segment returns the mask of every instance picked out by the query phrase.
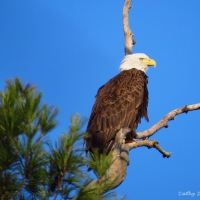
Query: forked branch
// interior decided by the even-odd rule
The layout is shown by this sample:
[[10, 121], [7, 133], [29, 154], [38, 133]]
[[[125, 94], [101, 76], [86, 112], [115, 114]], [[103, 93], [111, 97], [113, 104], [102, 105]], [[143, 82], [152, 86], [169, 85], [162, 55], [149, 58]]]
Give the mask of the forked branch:
[[[128, 143], [124, 144], [123, 142], [126, 135], [129, 129], [121, 129], [117, 132], [115, 142], [116, 142], [114, 150], [111, 153], [113, 154], [114, 160], [113, 164], [111, 166], [107, 171], [105, 175], [101, 178], [101, 183], [104, 183], [104, 180], [106, 180], [106, 184], [110, 184], [110, 187], [106, 189], [108, 190], [102, 191], [102, 194], [116, 187], [122, 183], [126, 177], [127, 167], [129, 164], [129, 158], [128, 154], [131, 149], [134, 148], [145, 146], [149, 148], [155, 148], [165, 157], [170, 157], [171, 153], [165, 151], [159, 146], [157, 141], [153, 140], [146, 140], [133, 141], [132, 143]], [[174, 110], [169, 113], [156, 124], [149, 129], [142, 132], [137, 133], [137, 139], [142, 139], [150, 137], [164, 127], [168, 127], [168, 121], [174, 120], [175, 116], [184, 113], [195, 110], [200, 109], [200, 103], [191, 105], [180, 108]], [[130, 30], [128, 17], [129, 11], [131, 7], [131, 0], [125, 0], [123, 12], [123, 25], [125, 40], [125, 55], [132, 54], [133, 46], [136, 42], [132, 39], [133, 35], [132, 31]], [[99, 179], [90, 183], [84, 190], [87, 191], [94, 189], [99, 183]]]
[[[127, 167], [129, 164], [129, 152], [131, 149], [144, 146], [150, 148], [154, 148], [158, 150], [163, 156], [164, 157], [170, 157], [172, 153], [164, 151], [160, 146], [159, 146], [157, 141], [153, 140], [146, 140], [133, 141], [132, 143], [128, 143], [124, 144], [124, 139], [126, 135], [130, 130], [128, 128], [124, 128], [119, 130], [116, 135], [116, 141], [114, 149], [112, 152], [114, 160], [113, 164], [111, 166], [107, 171], [106, 175], [102, 178], [102, 182], [103, 184], [105, 179], [107, 184], [111, 185], [110, 186], [106, 191], [102, 191], [102, 194], [119, 186], [125, 179], [127, 171]], [[187, 112], [200, 109], [200, 103], [196, 104], [195, 104], [176, 109], [167, 114], [167, 115], [156, 124], [148, 130], [138, 133], [138, 138], [145, 138], [150, 136], [154, 134], [162, 128], [167, 126], [168, 122], [168, 121], [173, 120], [175, 116], [183, 113], [187, 113]], [[92, 182], [84, 189], [90, 191], [91, 190], [96, 187], [97, 183], [98, 185], [98, 180]]]

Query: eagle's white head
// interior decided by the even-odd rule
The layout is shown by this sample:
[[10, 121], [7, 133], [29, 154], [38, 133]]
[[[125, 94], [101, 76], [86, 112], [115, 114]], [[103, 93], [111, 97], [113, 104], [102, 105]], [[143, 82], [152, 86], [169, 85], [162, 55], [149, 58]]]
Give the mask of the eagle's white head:
[[146, 73], [147, 70], [149, 66], [156, 66], [156, 62], [152, 59], [149, 58], [146, 54], [142, 53], [137, 53], [133, 54], [125, 56], [125, 57], [122, 61], [120, 67], [120, 71], [128, 70], [134, 68], [135, 68], [142, 71]]

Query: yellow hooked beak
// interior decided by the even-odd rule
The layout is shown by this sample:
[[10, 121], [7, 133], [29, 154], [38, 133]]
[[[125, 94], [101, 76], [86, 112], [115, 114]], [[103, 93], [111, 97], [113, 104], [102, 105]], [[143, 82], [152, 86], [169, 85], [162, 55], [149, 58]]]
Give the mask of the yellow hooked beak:
[[156, 61], [152, 59], [148, 58], [144, 58], [142, 61], [142, 64], [144, 64], [148, 66], [154, 66], [155, 68], [156, 64]]

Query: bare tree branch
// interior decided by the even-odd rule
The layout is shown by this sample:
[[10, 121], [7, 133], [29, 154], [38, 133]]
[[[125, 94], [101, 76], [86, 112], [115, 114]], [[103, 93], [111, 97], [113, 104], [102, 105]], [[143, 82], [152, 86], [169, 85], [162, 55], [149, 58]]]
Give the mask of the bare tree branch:
[[[144, 146], [150, 148], [156, 148], [163, 156], [164, 157], [170, 157], [172, 153], [164, 151], [160, 146], [159, 146], [157, 141], [153, 140], [142, 140], [136, 141], [136, 140], [131, 143], [128, 143], [124, 144], [124, 137], [125, 139], [127, 133], [130, 132], [130, 128], [123, 128], [125, 129], [121, 129], [117, 132], [115, 142], [115, 146], [112, 152], [114, 159], [114, 161], [110, 168], [107, 171], [106, 175], [101, 178], [101, 183], [105, 183], [111, 186], [105, 190], [107, 191], [102, 191], [102, 195], [103, 194], [117, 187], [118, 186], [125, 180], [127, 171], [127, 167], [129, 164], [129, 152], [131, 149]], [[143, 132], [138, 133], [138, 138], [145, 138], [154, 134], [162, 128], [167, 126], [168, 125], [168, 121], [173, 120], [175, 116], [183, 113], [187, 113], [187, 112], [200, 109], [200, 103], [196, 104], [195, 104], [176, 109], [167, 114], [165, 117], [152, 127], [150, 129]], [[96, 180], [92, 182], [85, 188], [85, 191], [88, 191], [94, 189], [99, 182], [99, 180]]]
[[[103, 184], [108, 184], [111, 186], [108, 188], [104, 190], [106, 191], [101, 191], [103, 194], [117, 187], [124, 181], [126, 177], [127, 167], [129, 164], [129, 151], [134, 148], [145, 146], [149, 148], [155, 148], [165, 157], [170, 157], [171, 153], [165, 151], [159, 146], [157, 141], [153, 140], [138, 140], [139, 139], [146, 138], [151, 136], [164, 127], [168, 128], [168, 121], [175, 119], [175, 116], [183, 113], [187, 113], [189, 111], [200, 109], [200, 103], [191, 105], [176, 109], [167, 114], [167, 115], [156, 124], [149, 129], [142, 132], [137, 133], [137, 141], [136, 140], [130, 143], [123, 143], [125, 137], [129, 130], [129, 128], [121, 129], [117, 132], [115, 140], [115, 146], [112, 152], [114, 159], [113, 163], [106, 173], [101, 179], [102, 180], [96, 180], [92, 182], [84, 189], [86, 192], [95, 188], [99, 183], [99, 181]], [[123, 25], [125, 40], [125, 55], [132, 54], [133, 46], [136, 42], [131, 38], [133, 38], [133, 34], [131, 30], [130, 31], [128, 16], [131, 5], [132, 0], [125, 0], [123, 12]]]
[[153, 147], [157, 149], [162, 155], [163, 153], [163, 157], [165, 157], [169, 158], [171, 156], [171, 152], [167, 152], [162, 149], [158, 144], [158, 142], [157, 142], [155, 143], [154, 143]]
[[142, 140], [140, 141], [134, 141], [131, 143], [127, 143], [127, 144], [129, 148], [129, 150], [133, 149], [134, 148], [146, 146], [146, 147], [151, 148], [153, 147], [156, 142], [157, 144], [157, 141], [153, 140]]
[[129, 17], [128, 19], [129, 10], [132, 6], [131, 5], [131, 1], [133, 0], [125, 0], [123, 11], [123, 27], [125, 39], [125, 55], [133, 54], [132, 53], [133, 46], [136, 42], [132, 39], [134, 35], [131, 30], [129, 26]]
[[129, 151], [134, 148], [140, 147], [144, 147], [145, 146], [149, 148], [156, 148], [163, 156], [164, 157], [169, 157], [171, 156], [171, 152], [167, 152], [164, 150], [159, 146], [157, 141], [155, 140], [142, 140], [140, 141], [134, 141], [130, 143], [127, 143]]
[[[102, 185], [103, 191], [102, 189], [101, 194], [103, 194], [117, 187], [125, 180], [126, 176], [126, 171], [127, 167], [129, 164], [129, 156], [128, 158], [129, 149], [127, 145], [123, 144], [124, 142], [124, 138], [126, 135], [126, 134], [130, 132], [130, 129], [128, 128], [124, 128], [122, 129], [121, 129], [117, 132], [115, 140], [115, 144], [114, 148], [111, 153], [112, 153], [114, 162], [113, 163], [106, 173], [103, 177], [97, 180], [93, 181], [87, 185], [84, 189], [85, 192], [89, 192], [98, 188], [99, 183], [104, 184], [104, 185]], [[75, 197], [71, 200], [77, 200], [77, 197]], [[105, 187], [103, 187], [105, 185], [107, 186]]]
[[164, 127], [167, 128], [168, 126], [168, 121], [174, 120], [176, 115], [182, 114], [183, 113], [187, 113], [187, 112], [200, 109], [200, 103], [196, 103], [198, 104], [189, 105], [182, 108], [179, 108], [174, 110], [169, 113], [156, 124], [149, 129], [142, 132], [137, 133], [137, 139], [149, 137], [151, 136]]

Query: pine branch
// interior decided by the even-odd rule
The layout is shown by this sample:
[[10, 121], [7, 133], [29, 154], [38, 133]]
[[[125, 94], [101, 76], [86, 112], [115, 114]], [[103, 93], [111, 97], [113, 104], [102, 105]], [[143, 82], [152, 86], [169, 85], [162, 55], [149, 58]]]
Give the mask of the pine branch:
[[[44, 184], [48, 178], [46, 177], [47, 171], [46, 167], [48, 162], [46, 149], [45, 148], [45, 136], [57, 125], [57, 121], [55, 119], [58, 113], [57, 109], [53, 109], [47, 105], [42, 106], [41, 104], [42, 92], [37, 92], [35, 86], [32, 87], [28, 84], [23, 86], [18, 78], [14, 80], [7, 80], [7, 84], [4, 92], [0, 92], [0, 166], [1, 171], [0, 176], [0, 193], [10, 198], [21, 198], [26, 192], [26, 197], [29, 196], [36, 198], [43, 198], [46, 194]], [[4, 191], [3, 185], [7, 187]], [[10, 179], [10, 174], [14, 178]]]

